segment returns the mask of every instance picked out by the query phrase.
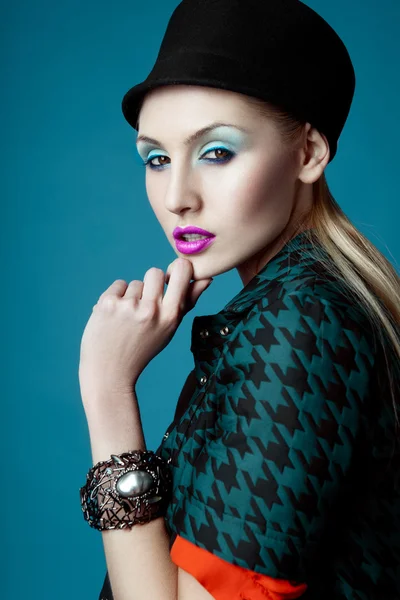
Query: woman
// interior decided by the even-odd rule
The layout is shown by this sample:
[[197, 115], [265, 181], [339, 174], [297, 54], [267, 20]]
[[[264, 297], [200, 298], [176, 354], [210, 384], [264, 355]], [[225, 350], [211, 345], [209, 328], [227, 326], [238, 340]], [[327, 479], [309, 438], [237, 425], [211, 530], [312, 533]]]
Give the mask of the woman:
[[[320, 16], [300, 1], [183, 0], [172, 14], [155, 66], [146, 81], [129, 90], [123, 101], [124, 116], [138, 132], [137, 150], [146, 168], [146, 189], [151, 206], [178, 256], [166, 272], [149, 268], [143, 282], [117, 280], [99, 297], [82, 338], [79, 373], [83, 403], [88, 421], [94, 464], [80, 493], [85, 519], [102, 533], [108, 569], [100, 599], [256, 600], [270, 598], [393, 600], [400, 596], [400, 506], [398, 422], [400, 378], [400, 279], [391, 264], [349, 221], [329, 192], [323, 170], [336, 154], [338, 139], [350, 109], [355, 80], [351, 60], [339, 37]], [[236, 267], [245, 287], [217, 314], [194, 318], [191, 349], [195, 366], [184, 384], [173, 420], [155, 454], [147, 451], [135, 393], [136, 381], [148, 363], [169, 343], [182, 319], [216, 275]], [[193, 227], [202, 229], [202, 239], [193, 241]]]

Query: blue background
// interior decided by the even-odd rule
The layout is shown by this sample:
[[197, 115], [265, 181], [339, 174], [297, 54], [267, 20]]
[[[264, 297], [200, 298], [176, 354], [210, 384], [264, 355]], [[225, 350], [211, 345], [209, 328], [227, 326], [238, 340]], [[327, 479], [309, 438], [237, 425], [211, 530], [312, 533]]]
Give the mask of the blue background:
[[[6, 383], [2, 400], [3, 424], [2, 563], [2, 599], [46, 600], [97, 599], [106, 570], [101, 534], [84, 523], [79, 500], [79, 490], [91, 465], [89, 437], [78, 384], [79, 345], [84, 328], [99, 295], [116, 279], [141, 279], [152, 265], [165, 269], [176, 257], [148, 204], [144, 183], [144, 169], [134, 161], [136, 132], [124, 121], [119, 104], [127, 89], [144, 79], [152, 67], [169, 18], [178, 1], [167, 0], [144, 3], [122, 0], [113, 4], [100, 0], [58, 2], [18, 0], [0, 4], [2, 152], [1, 160], [3, 289], [3, 371]], [[332, 193], [352, 221], [396, 266], [400, 260], [398, 168], [400, 130], [399, 107], [399, 45], [400, 3], [396, 0], [315, 0], [307, 2], [335, 28], [349, 49], [357, 74], [357, 87], [350, 114], [339, 142], [338, 154], [326, 170]], [[152, 361], [140, 378], [137, 389], [148, 449], [155, 449], [171, 420], [181, 387], [193, 363], [189, 340], [193, 316], [216, 313], [243, 287], [235, 269], [219, 276], [183, 321], [168, 347]]]

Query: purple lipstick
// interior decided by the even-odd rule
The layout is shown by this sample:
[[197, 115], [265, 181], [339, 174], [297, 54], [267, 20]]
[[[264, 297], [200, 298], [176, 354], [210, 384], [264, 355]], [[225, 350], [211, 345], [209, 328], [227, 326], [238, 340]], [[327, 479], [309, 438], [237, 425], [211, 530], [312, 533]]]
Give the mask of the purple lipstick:
[[[178, 251], [187, 254], [191, 254], [199, 252], [209, 246], [216, 236], [213, 234], [205, 230], [195, 226], [188, 226], [184, 228], [176, 227], [173, 232], [173, 236], [175, 239], [175, 244]], [[197, 239], [192, 239], [195, 235]], [[187, 235], [189, 239], [186, 238]], [[197, 236], [202, 236], [201, 238]]]

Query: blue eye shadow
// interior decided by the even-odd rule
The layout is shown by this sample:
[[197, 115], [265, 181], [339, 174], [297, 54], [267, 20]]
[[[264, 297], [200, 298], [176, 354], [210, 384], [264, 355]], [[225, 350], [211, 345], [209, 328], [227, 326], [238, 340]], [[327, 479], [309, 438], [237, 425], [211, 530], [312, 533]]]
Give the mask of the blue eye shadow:
[[[235, 152], [245, 146], [247, 142], [247, 135], [233, 128], [227, 127], [219, 127], [206, 134], [202, 140], [196, 144], [196, 148], [200, 148], [200, 156], [216, 148], [226, 149], [231, 152]], [[150, 144], [145, 142], [140, 145], [140, 154], [138, 147], [137, 150], [139, 156], [138, 161], [140, 164], [144, 164], [144, 162], [161, 155], [168, 155], [168, 153], [160, 148], [156, 148]], [[206, 148], [208, 144], [210, 148]], [[220, 135], [222, 139], [219, 138]], [[207, 137], [209, 141], [207, 142]]]

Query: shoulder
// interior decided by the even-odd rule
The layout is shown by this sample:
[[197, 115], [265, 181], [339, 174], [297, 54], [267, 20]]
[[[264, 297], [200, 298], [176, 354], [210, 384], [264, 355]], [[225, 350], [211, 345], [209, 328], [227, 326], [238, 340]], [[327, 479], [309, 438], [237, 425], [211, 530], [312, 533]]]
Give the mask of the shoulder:
[[264, 327], [271, 330], [276, 328], [287, 336], [291, 336], [293, 343], [300, 339], [305, 343], [312, 340], [316, 337], [339, 340], [346, 336], [355, 344], [362, 343], [368, 348], [371, 355], [375, 354], [377, 347], [377, 338], [376, 327], [366, 309], [359, 300], [349, 286], [336, 278], [319, 270], [296, 279], [280, 282], [272, 296], [260, 297], [243, 319], [243, 330], [254, 328], [258, 322], [259, 328]]
[[271, 304], [269, 298], [260, 298], [243, 318], [232, 340], [232, 350], [226, 355], [224, 374], [228, 379], [234, 377], [246, 382], [254, 388], [253, 383], [259, 386], [263, 380], [270, 388], [274, 385], [274, 393], [282, 393], [282, 387], [297, 390], [301, 396], [307, 391], [327, 397], [339, 394], [349, 394], [351, 389], [360, 398], [367, 394], [378, 352], [378, 340], [368, 316], [345, 291], [333, 282], [316, 276], [300, 281], [283, 283]]

